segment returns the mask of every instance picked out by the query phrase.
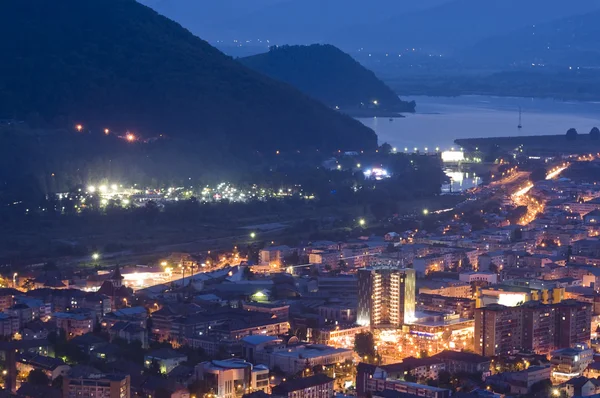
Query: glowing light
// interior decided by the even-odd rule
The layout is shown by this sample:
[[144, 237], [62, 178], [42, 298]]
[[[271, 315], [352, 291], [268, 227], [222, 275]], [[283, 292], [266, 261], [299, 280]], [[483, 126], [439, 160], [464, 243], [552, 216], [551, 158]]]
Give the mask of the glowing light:
[[100, 191], [104, 193], [105, 192], [109, 189], [108, 188], [106, 185], [101, 185], [99, 188]]
[[459, 162], [464, 160], [464, 152], [459, 151], [455, 151], [451, 150], [453, 151], [444, 151], [441, 156], [443, 162]]
[[366, 222], [364, 219], [360, 219], [359, 221], [359, 225], [362, 226], [363, 226], [367, 223]]
[[428, 209], [424, 209], [423, 212], [424, 215], [428, 215], [429, 214], [429, 210]]
[[107, 136], [110, 132], [111, 131], [107, 128], [106, 129], [105, 127], [104, 132]]
[[92, 258], [95, 262], [96, 261], [100, 258], [100, 254], [98, 253], [94, 253], [92, 254]]
[[255, 232], [251, 232], [250, 235], [250, 236], [253, 240], [256, 236], [256, 233]]
[[112, 190], [115, 191], [119, 188], [118, 187], [116, 184], [112, 184], [111, 187]]
[[373, 104], [376, 105], [378, 105], [378, 100], [373, 100]]
[[136, 139], [135, 135], [131, 133], [127, 133], [126, 137], [127, 141], [132, 142], [136, 140]]
[[76, 126], [76, 130], [79, 132], [81, 132], [83, 128], [84, 127], [80, 124], [77, 124]]
[[88, 192], [93, 193], [96, 191], [96, 187], [94, 186], [88, 186], [88, 189], [87, 187]]

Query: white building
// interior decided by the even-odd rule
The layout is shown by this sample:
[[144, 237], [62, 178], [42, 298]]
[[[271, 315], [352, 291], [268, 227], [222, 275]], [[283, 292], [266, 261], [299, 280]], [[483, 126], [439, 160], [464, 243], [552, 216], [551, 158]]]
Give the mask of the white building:
[[278, 246], [273, 246], [262, 249], [259, 253], [259, 257], [260, 265], [269, 265], [273, 264], [277, 266], [281, 266], [284, 258], [292, 253], [292, 249], [288, 246], [284, 245]]
[[305, 344], [301, 345], [290, 346], [282, 345], [268, 345], [261, 349], [257, 349], [254, 353], [254, 363], [265, 365], [271, 369], [277, 366], [284, 372], [288, 374], [295, 374], [309, 367], [311, 368], [318, 365], [326, 366], [338, 363], [342, 363], [353, 358], [353, 350], [342, 348], [335, 348], [330, 346], [315, 344]]
[[459, 280], [470, 284], [476, 282], [485, 282], [489, 284], [496, 284], [498, 277], [496, 273], [488, 272], [464, 272], [459, 274]]
[[576, 377], [582, 376], [589, 364], [593, 362], [594, 351], [585, 344], [580, 343], [571, 348], [566, 348], [554, 351], [551, 358], [552, 370], [552, 379], [554, 383], [561, 383]]
[[240, 359], [230, 359], [226, 360], [215, 360], [201, 363], [195, 366], [195, 374], [197, 379], [206, 381], [210, 387], [215, 391], [217, 398], [232, 398], [256, 391], [262, 391], [269, 394], [269, 369], [263, 365], [259, 365], [255, 366], [250, 363]]

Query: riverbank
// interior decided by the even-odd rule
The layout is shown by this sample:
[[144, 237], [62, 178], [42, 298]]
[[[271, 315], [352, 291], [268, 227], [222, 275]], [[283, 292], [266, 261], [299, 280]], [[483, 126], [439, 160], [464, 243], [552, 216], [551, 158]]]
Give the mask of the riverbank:
[[455, 143], [468, 151], [480, 151], [485, 152], [493, 148], [497, 151], [511, 151], [522, 145], [525, 153], [549, 154], [566, 153], [572, 154], [575, 153], [581, 154], [596, 153], [600, 152], [600, 140], [594, 139], [588, 134], [579, 134], [575, 140], [568, 140], [565, 134], [560, 135], [521, 136], [505, 137], [475, 138], [456, 139]]

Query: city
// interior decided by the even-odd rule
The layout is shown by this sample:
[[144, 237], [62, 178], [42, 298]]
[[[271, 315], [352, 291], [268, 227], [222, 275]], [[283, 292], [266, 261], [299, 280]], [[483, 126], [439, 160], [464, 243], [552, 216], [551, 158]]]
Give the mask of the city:
[[[537, 166], [521, 165], [527, 159], [521, 146], [494, 164], [486, 183], [469, 189], [454, 208], [424, 210], [403, 221], [423, 226], [409, 230], [402, 224], [382, 235], [370, 232], [383, 228], [373, 218], [354, 220], [358, 234], [343, 241], [315, 240], [292, 246], [262, 239], [263, 232], [247, 231], [247, 246], [129, 257], [122, 253], [93, 252], [88, 260], [71, 261], [68, 267], [51, 262], [23, 267], [17, 272], [4, 273], [0, 293], [0, 322], [3, 339], [2, 386], [6, 391], [53, 391], [59, 385], [70, 394], [113, 397], [113, 391], [142, 396], [207, 397], [347, 395], [362, 397], [388, 396], [387, 390], [414, 396], [573, 396], [584, 388], [600, 392], [595, 352], [599, 349], [600, 316], [597, 265], [600, 261], [600, 187], [593, 171], [600, 165], [599, 154], [566, 154], [538, 159], [547, 171], [536, 180]], [[97, 190], [108, 197], [121, 194], [119, 186], [87, 187], [88, 195]], [[153, 258], [145, 266], [132, 261]]]
[[0, 398], [600, 398], [600, 128], [600, 3], [596, 0], [370, 0], [7, 0], [0, 2], [0, 258]]

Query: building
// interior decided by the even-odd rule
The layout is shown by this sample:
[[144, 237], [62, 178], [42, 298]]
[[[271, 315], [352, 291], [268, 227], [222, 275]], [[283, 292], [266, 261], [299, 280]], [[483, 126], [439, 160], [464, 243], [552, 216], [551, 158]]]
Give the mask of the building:
[[351, 324], [356, 322], [357, 311], [355, 302], [354, 305], [332, 304], [328, 304], [320, 306], [318, 308], [319, 315], [327, 322], [337, 322], [343, 324]]
[[553, 352], [551, 357], [552, 373], [552, 380], [557, 383], [563, 382], [576, 377], [582, 376], [588, 366], [592, 363], [594, 352], [587, 344], [577, 344], [570, 348], [564, 348]]
[[57, 329], [62, 330], [68, 339], [93, 331], [95, 320], [95, 315], [88, 311], [81, 311], [77, 312], [64, 312], [54, 313], [52, 316], [56, 323]]
[[143, 349], [148, 349], [148, 332], [146, 328], [140, 326], [139, 324], [125, 321], [120, 321], [115, 324], [109, 329], [109, 333], [111, 342], [116, 338], [122, 339], [126, 341], [130, 344], [135, 341], [139, 341]]
[[196, 379], [206, 381], [208, 386], [213, 390], [217, 398], [231, 398], [240, 397], [246, 393], [257, 391], [269, 392], [269, 369], [265, 366], [259, 365], [255, 366], [248, 362], [238, 359], [230, 359], [228, 360], [215, 360], [201, 363], [196, 365], [195, 370]]
[[8, 337], [12, 336], [20, 330], [21, 325], [20, 321], [18, 317], [8, 315], [4, 313], [0, 313], [0, 336]]
[[451, 279], [435, 279], [431, 280], [419, 280], [418, 289], [419, 294], [424, 294], [439, 295], [449, 297], [468, 298], [472, 298], [473, 294], [471, 285], [465, 282]]
[[571, 300], [566, 300], [555, 306], [556, 310], [556, 317], [557, 321], [556, 330], [557, 348], [565, 348], [570, 347], [578, 343], [590, 344], [591, 328], [592, 304]]
[[600, 380], [596, 379], [589, 379], [585, 377], [581, 376], [569, 380], [562, 385], [562, 388], [568, 397], [585, 397], [596, 398], [600, 392]]
[[63, 398], [69, 398], [93, 397], [114, 398], [130, 398], [130, 376], [121, 374], [90, 374], [85, 377], [73, 378], [68, 376], [63, 379]]
[[312, 340], [319, 344], [322, 344], [340, 348], [353, 348], [356, 334], [368, 332], [370, 327], [364, 326], [351, 325], [349, 326], [332, 326], [313, 330], [309, 328], [308, 331]]
[[461, 372], [472, 373], [485, 372], [489, 371], [491, 363], [491, 358], [468, 352], [445, 350], [431, 357], [439, 360], [444, 363], [447, 371], [453, 374]]
[[133, 290], [123, 285], [124, 278], [121, 273], [118, 264], [109, 280], [104, 281], [97, 293], [106, 296], [110, 298], [110, 307], [113, 311], [119, 308], [127, 307], [127, 303], [133, 294]]
[[475, 300], [463, 298], [451, 297], [447, 297], [439, 295], [419, 294], [417, 298], [417, 307], [419, 310], [434, 311], [441, 311], [446, 313], [457, 314], [460, 318], [469, 319], [474, 319], [475, 305]]
[[53, 358], [33, 353], [25, 353], [17, 355], [17, 369], [20, 373], [29, 374], [29, 372], [35, 369], [43, 371], [50, 380], [55, 380], [58, 376], [66, 377], [70, 369], [70, 366], [65, 364], [64, 361], [58, 358]]
[[538, 302], [527, 302], [521, 307], [522, 317], [522, 348], [532, 351], [539, 354], [547, 354], [554, 350], [556, 346], [555, 342], [556, 338], [555, 334], [556, 328], [556, 309], [551, 306], [542, 304]]
[[386, 390], [389, 390], [418, 397], [439, 398], [448, 398], [452, 395], [450, 390], [430, 386], [401, 380], [396, 380], [374, 377], [371, 379], [367, 380], [366, 387], [367, 393], [371, 393], [372, 396], [376, 396], [377, 394]]
[[353, 360], [353, 349], [339, 348], [317, 344], [291, 344], [287, 345], [277, 340], [269, 341], [256, 345], [254, 337], [269, 337], [267, 336], [248, 336], [242, 342], [247, 355], [246, 359], [253, 358], [253, 363], [265, 365], [270, 369], [278, 367], [286, 374], [295, 374], [302, 371], [308, 367], [311, 368], [318, 365], [326, 366]]
[[259, 251], [259, 261], [261, 266], [269, 265], [273, 265], [278, 268], [283, 264], [284, 258], [290, 255], [293, 251], [290, 247], [285, 245], [279, 246], [273, 246], [265, 248]]
[[516, 307], [507, 307], [497, 304], [493, 304], [486, 307], [475, 309], [475, 321], [474, 344], [475, 352], [483, 356], [495, 356], [501, 354], [507, 354], [516, 348], [522, 346], [522, 338], [521, 329], [522, 329], [520, 308]]
[[358, 280], [356, 276], [352, 275], [340, 275], [336, 277], [318, 277], [317, 284], [318, 292], [324, 296], [331, 297], [341, 297], [345, 296], [354, 297], [358, 296]]
[[488, 272], [463, 272], [459, 274], [459, 280], [470, 284], [473, 283], [477, 283], [496, 284], [498, 280], [498, 276], [496, 273]]
[[274, 397], [287, 398], [331, 398], [334, 394], [334, 379], [331, 378], [324, 374], [320, 373], [312, 376], [283, 382], [272, 389], [272, 394]]
[[271, 314], [282, 320], [287, 320], [289, 317], [289, 304], [277, 303], [267, 303], [249, 302], [245, 302], [241, 305], [243, 309], [249, 311], [262, 312]]
[[405, 324], [410, 323], [415, 319], [415, 290], [416, 274], [414, 269], [396, 268], [384, 266], [378, 266], [358, 270], [358, 300], [357, 323], [361, 325], [374, 327], [385, 326], [399, 327]]
[[511, 394], [516, 394], [520, 395], [529, 393], [533, 385], [545, 380], [550, 380], [551, 374], [551, 370], [550, 366], [531, 366], [523, 371], [513, 372], [507, 375], [506, 376], [510, 389]]
[[555, 349], [568, 348], [577, 343], [589, 344], [591, 332], [591, 312], [592, 304], [570, 300], [566, 300], [556, 304], [543, 304], [539, 302], [528, 302], [522, 305], [511, 307], [495, 304], [475, 309], [475, 349], [477, 353], [486, 356], [493, 356], [503, 354], [507, 354], [516, 349], [524, 349], [531, 350], [539, 354], [546, 354]]
[[185, 355], [171, 349], [167, 348], [162, 348], [150, 352], [145, 355], [144, 360], [144, 365], [146, 368], [150, 368], [156, 364], [158, 365], [161, 373], [166, 374], [170, 373], [172, 370], [184, 362], [189, 358]]

